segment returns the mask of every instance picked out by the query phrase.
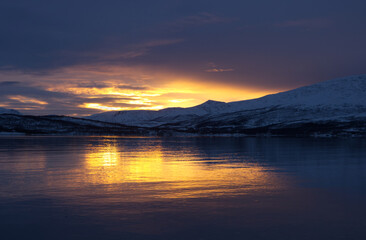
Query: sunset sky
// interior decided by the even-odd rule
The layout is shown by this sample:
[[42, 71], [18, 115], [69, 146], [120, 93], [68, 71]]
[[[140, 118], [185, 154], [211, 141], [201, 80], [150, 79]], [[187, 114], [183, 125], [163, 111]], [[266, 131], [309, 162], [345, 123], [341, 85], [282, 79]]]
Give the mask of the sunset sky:
[[60, 114], [80, 116], [111, 110], [158, 109], [169, 107], [187, 107], [199, 104], [209, 99], [221, 101], [235, 101], [253, 98], [338, 77], [366, 73], [366, 0], [319, 0], [315, 1], [265, 0], [250, 1], [186, 0], [182, 1], [168, 0], [87, 0], [64, 0], [60, 1], [46, 0], [1, 0], [0, 7], [0, 107], [15, 109], [26, 114]]

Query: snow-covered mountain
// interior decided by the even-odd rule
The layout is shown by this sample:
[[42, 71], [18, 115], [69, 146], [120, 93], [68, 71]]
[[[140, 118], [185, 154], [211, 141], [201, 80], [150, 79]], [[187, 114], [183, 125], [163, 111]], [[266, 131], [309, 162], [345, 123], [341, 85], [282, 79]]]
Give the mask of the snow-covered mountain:
[[24, 116], [13, 110], [6, 110], [0, 109], [0, 132], [11, 133], [40, 134], [107, 135], [136, 135], [219, 134], [274, 135], [309, 136], [313, 135], [340, 136], [366, 136], [366, 75], [360, 75], [332, 80], [276, 94], [269, 95], [257, 99], [227, 103], [214, 101], [208, 101], [200, 105], [189, 108], [169, 108], [157, 111], [132, 111], [108, 112], [91, 116], [87, 119], [59, 116]]
[[189, 108], [168, 108], [157, 111], [151, 110], [142, 110], [120, 111], [104, 112], [106, 113], [96, 114], [86, 118], [89, 119], [113, 123], [121, 123], [127, 125], [135, 126], [154, 127], [164, 124], [177, 122], [194, 119], [195, 118], [218, 113], [224, 112], [227, 105], [227, 103], [209, 100], [209, 101], [197, 106]]
[[156, 127], [172, 129], [183, 131], [190, 129], [196, 131], [202, 131], [203, 129], [216, 132], [233, 132], [229, 129], [249, 129], [276, 125], [280, 124], [285, 125], [303, 123], [326, 121], [349, 121], [356, 118], [366, 118], [366, 75], [359, 75], [331, 80], [307, 86], [284, 92], [265, 96], [257, 99], [226, 103], [214, 101], [208, 101], [200, 105], [189, 108], [169, 108], [157, 111], [127, 111], [107, 112], [90, 116], [91, 119], [108, 122], [124, 124], [134, 126]]
[[12, 109], [1, 108], [0, 106], [0, 114], [12, 114], [19, 115], [21, 114], [17, 111]]
[[321, 107], [322, 106], [333, 107], [337, 108], [351, 106], [366, 106], [366, 75], [356, 75], [358, 76], [353, 76], [326, 81], [312, 85], [298, 88], [296, 89], [276, 94], [268, 95], [258, 99], [229, 103], [231, 109], [229, 111], [253, 109], [274, 106], [280, 106], [284, 107], [293, 106], [305, 108]]

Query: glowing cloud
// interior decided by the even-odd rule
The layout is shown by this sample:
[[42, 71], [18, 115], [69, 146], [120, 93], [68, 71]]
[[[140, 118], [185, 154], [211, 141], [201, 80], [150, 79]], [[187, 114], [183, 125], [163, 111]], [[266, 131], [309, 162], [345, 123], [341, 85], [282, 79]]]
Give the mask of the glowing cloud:
[[85, 108], [97, 109], [107, 111], [117, 111], [126, 110], [129, 108], [114, 107], [102, 106], [101, 104], [97, 103], [88, 103], [80, 105], [80, 107]]
[[[139, 110], [157, 110], [169, 107], [189, 107], [197, 105], [210, 99], [227, 102], [255, 98], [274, 92], [248, 87], [215, 83], [197, 76], [191, 76], [187, 74], [179, 74], [140, 66], [136, 67], [128, 67], [97, 65], [89, 65], [85, 66], [78, 66], [51, 71], [43, 75], [6, 71], [0, 72], [0, 77], [9, 80], [1, 84], [0, 99], [5, 107], [21, 110], [25, 113], [34, 114], [60, 114], [80, 116], [106, 111]], [[212, 72], [232, 71], [233, 69], [220, 68], [211, 63]]]
[[47, 105], [48, 103], [44, 101], [43, 101], [33, 98], [32, 98], [18, 95], [16, 96], [9, 96], [8, 98], [12, 100], [15, 100], [22, 103], [29, 103], [41, 105]]

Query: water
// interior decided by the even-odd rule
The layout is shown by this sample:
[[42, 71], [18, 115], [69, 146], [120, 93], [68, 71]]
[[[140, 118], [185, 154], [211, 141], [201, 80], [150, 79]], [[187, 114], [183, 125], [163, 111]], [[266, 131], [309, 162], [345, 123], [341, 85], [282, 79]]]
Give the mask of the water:
[[110, 137], [0, 137], [0, 227], [1, 239], [202, 239], [366, 239], [366, 140], [356, 139], [235, 138], [223, 137], [135, 138]]

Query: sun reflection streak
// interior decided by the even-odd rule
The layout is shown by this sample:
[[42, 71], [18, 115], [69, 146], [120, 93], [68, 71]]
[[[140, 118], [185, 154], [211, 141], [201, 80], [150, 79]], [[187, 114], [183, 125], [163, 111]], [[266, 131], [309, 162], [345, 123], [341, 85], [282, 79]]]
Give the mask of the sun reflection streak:
[[[86, 145], [81, 145], [77, 148], [71, 147], [61, 154], [44, 155], [41, 159], [39, 154], [14, 155], [26, 160], [19, 164], [14, 162], [8, 170], [22, 173], [33, 174], [33, 172], [42, 173], [32, 189], [23, 189], [24, 179], [20, 173], [17, 183], [22, 190], [11, 194], [16, 195], [33, 194], [34, 189], [47, 189], [48, 194], [66, 199], [74, 198], [77, 203], [85, 205], [96, 204], [112, 204], [124, 202], [147, 202], [159, 200], [226, 197], [264, 193], [275, 193], [289, 187], [291, 183], [279, 173], [274, 168], [251, 161], [244, 155], [235, 156], [210, 152], [210, 148], [189, 145], [185, 146], [171, 145], [164, 145], [165, 140], [158, 138], [129, 138], [109, 137], [92, 137]], [[11, 192], [10, 188], [3, 195]]]
[[86, 166], [88, 174], [86, 181], [91, 183], [110, 187], [119, 184], [126, 184], [130, 183], [139, 184], [149, 184], [149, 187], [155, 197], [164, 198], [192, 198], [228, 194], [237, 194], [237, 188], [246, 188], [239, 194], [274, 187], [278, 179], [269, 173], [266, 168], [257, 164], [248, 162], [232, 163], [228, 162], [223, 159], [219, 159], [215, 160], [215, 164], [199, 160], [199, 157], [194, 153], [170, 151], [166, 151], [159, 145], [152, 148], [142, 147], [136, 151], [126, 151], [114, 141], [110, 141], [104, 145], [96, 147], [86, 153], [85, 158]]
[[120, 158], [119, 154], [116, 147], [112, 145], [108, 145], [104, 147], [102, 151], [99, 150], [88, 153], [87, 158], [87, 163], [91, 165], [90, 166], [91, 168], [98, 167], [111, 167], [116, 166]]

